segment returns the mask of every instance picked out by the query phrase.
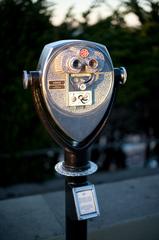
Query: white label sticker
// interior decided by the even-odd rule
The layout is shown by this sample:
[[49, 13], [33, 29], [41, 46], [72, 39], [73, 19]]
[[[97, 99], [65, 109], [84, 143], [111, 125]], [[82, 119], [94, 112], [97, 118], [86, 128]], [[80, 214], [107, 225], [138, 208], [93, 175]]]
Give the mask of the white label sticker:
[[93, 195], [91, 190], [86, 190], [84, 191], [78, 192], [77, 195], [78, 200], [79, 204], [80, 214], [82, 215], [91, 213], [96, 212], [96, 209], [94, 200]]
[[68, 103], [69, 106], [81, 106], [92, 105], [92, 92], [90, 91], [72, 91], [74, 92], [69, 92], [69, 96]]

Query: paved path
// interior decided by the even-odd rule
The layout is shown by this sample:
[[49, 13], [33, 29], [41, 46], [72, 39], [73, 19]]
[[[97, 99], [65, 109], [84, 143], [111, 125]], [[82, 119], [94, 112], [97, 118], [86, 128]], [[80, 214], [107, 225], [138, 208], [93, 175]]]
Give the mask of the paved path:
[[[89, 232], [95, 231], [103, 235], [101, 239], [108, 239], [104, 237], [104, 231], [108, 231], [110, 228], [131, 222], [140, 223], [135, 226], [139, 226], [141, 223], [140, 219], [152, 219], [151, 223], [153, 222], [154, 218], [159, 216], [159, 174], [151, 176], [111, 183], [96, 185], [96, 189], [100, 208], [101, 216], [90, 220], [88, 226]], [[54, 239], [59, 236], [64, 234], [64, 191], [59, 191], [57, 192], [53, 192], [40, 195], [30, 196], [0, 201], [0, 240], [43, 240]], [[149, 240], [155, 240], [159, 239], [159, 229], [155, 227], [155, 231], [153, 228], [154, 236]], [[94, 233], [91, 240], [97, 239]], [[142, 240], [141, 235], [140, 238], [132, 238]], [[148, 232], [148, 225], [145, 225]]]
[[[43, 194], [49, 192], [59, 191], [64, 189], [64, 177], [62, 176], [57, 175], [54, 179], [40, 183], [24, 183], [11, 186], [3, 188], [4, 187], [0, 187], [0, 200], [11, 198], [15, 198], [25, 196], [39, 194]], [[144, 168], [135, 168], [133, 169], [129, 169], [125, 170], [108, 172], [102, 171], [98, 171], [94, 174], [89, 176], [89, 180], [93, 183], [95, 184], [99, 184], [110, 183], [128, 179], [139, 178], [145, 176], [147, 176], [159, 174], [159, 168], [154, 169]]]

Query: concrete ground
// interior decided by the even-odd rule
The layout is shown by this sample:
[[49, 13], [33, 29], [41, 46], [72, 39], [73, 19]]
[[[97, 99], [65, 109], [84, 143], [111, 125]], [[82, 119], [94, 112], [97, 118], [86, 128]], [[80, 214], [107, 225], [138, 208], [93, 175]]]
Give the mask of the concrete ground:
[[[55, 179], [39, 183], [23, 183], [11, 186], [5, 187], [0, 187], [0, 200], [2, 200], [10, 198], [15, 198], [32, 195], [42, 194], [50, 192], [61, 191], [64, 189], [64, 177], [59, 175], [55, 175], [57, 176], [53, 178]], [[89, 176], [89, 180], [93, 183], [96, 184], [100, 184], [109, 183], [131, 179], [139, 178], [141, 177], [154, 175], [159, 174], [159, 168], [152, 169], [148, 168], [137, 168], [129, 169], [125, 170], [111, 171], [107, 172], [103, 171], [98, 171], [94, 174]]]
[[[151, 240], [158, 240], [159, 238], [159, 232], [158, 227], [159, 219], [159, 215], [155, 215], [157, 216], [150, 216], [146, 218], [136, 219], [133, 221], [124, 222], [124, 223], [111, 226], [104, 229], [91, 232], [88, 235], [88, 240], [115, 240], [119, 239], [126, 240], [144, 240], [148, 239]], [[65, 235], [51, 238], [47, 239], [49, 240], [65, 240]]]
[[[139, 177], [134, 179], [122, 180], [117, 182], [109, 183], [97, 184], [96, 189], [100, 210], [100, 217], [95, 218], [88, 221], [88, 239], [91, 240], [99, 239], [114, 240], [119, 239], [126, 240], [130, 239], [135, 240], [159, 240], [159, 174], [154, 175]], [[5, 200], [0, 200], [0, 240], [57, 240], [64, 239], [65, 227], [64, 221], [65, 217], [64, 214], [65, 210], [64, 201], [64, 191], [57, 191], [48, 193]]]

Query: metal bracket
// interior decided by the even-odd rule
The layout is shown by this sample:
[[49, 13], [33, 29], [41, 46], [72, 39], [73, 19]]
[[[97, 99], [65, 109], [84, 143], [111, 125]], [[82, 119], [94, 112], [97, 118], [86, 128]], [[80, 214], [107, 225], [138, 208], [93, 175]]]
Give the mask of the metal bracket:
[[62, 175], [70, 177], [76, 177], [87, 176], [92, 174], [96, 172], [98, 167], [97, 166], [96, 164], [91, 161], [89, 161], [90, 166], [89, 169], [81, 171], [69, 171], [69, 170], [65, 168], [64, 163], [64, 161], [61, 161], [55, 165], [55, 168], [56, 172], [57, 172]]

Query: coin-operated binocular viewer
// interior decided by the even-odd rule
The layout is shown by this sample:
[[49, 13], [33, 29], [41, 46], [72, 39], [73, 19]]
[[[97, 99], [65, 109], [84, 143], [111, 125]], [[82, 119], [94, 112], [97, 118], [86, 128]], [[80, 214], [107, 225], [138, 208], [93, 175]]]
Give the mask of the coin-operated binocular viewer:
[[56, 171], [66, 177], [66, 240], [85, 240], [87, 237], [87, 219], [98, 216], [99, 214], [99, 208], [94, 185], [87, 181], [87, 175], [94, 173], [97, 169], [96, 164], [88, 160], [87, 155], [87, 148], [97, 136], [103, 128], [107, 120], [114, 98], [118, 86], [125, 83], [127, 77], [125, 68], [114, 68], [109, 54], [105, 46], [97, 43], [79, 40], [66, 40], [51, 43], [45, 46], [43, 50], [38, 64], [37, 71], [24, 71], [23, 82], [24, 88], [31, 88], [36, 109], [42, 121], [49, 133], [56, 142], [64, 148], [65, 153], [65, 157], [64, 161], [58, 163], [55, 167]]

